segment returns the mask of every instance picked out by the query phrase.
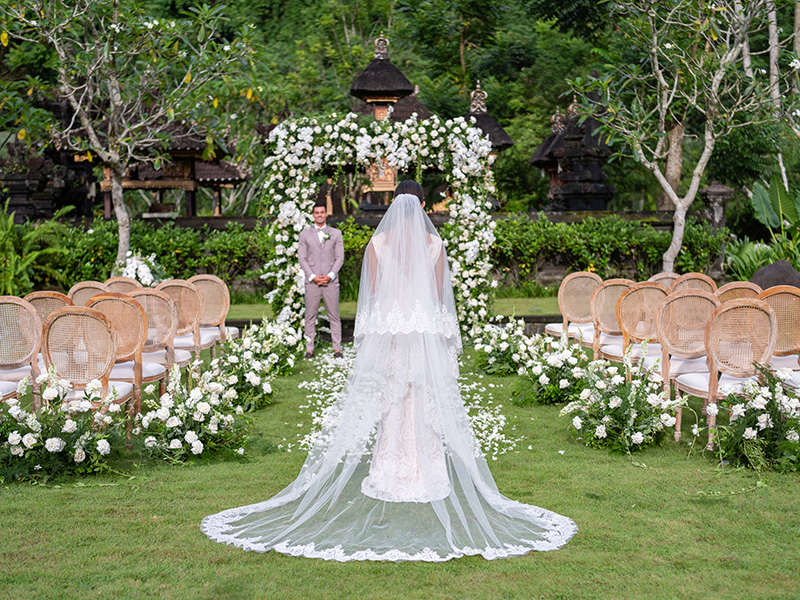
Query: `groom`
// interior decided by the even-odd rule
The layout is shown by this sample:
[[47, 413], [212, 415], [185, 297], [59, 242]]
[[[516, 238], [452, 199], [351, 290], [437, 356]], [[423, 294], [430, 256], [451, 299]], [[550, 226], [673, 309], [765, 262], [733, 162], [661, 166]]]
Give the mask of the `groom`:
[[342, 235], [339, 230], [326, 225], [327, 213], [326, 204], [317, 204], [312, 213], [314, 224], [302, 232], [299, 238], [298, 255], [300, 265], [305, 275], [305, 312], [306, 358], [314, 357], [314, 342], [317, 316], [321, 299], [324, 304], [329, 318], [334, 356], [341, 357], [341, 322], [339, 314], [339, 288], [338, 273], [344, 262], [344, 248]]

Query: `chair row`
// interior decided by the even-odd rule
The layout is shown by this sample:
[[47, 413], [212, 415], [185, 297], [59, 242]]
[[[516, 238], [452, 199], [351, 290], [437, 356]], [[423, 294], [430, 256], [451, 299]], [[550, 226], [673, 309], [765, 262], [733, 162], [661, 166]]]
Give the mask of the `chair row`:
[[[673, 385], [677, 391], [704, 398], [704, 410], [708, 403], [721, 397], [719, 386], [738, 385], [755, 376], [754, 363], [769, 365], [773, 369], [783, 368], [800, 369], [797, 353], [800, 347], [800, 289], [789, 286], [777, 286], [763, 291], [749, 282], [735, 282], [712, 292], [692, 287], [670, 291], [658, 282], [635, 283], [625, 279], [613, 279], [596, 285], [589, 300], [592, 323], [576, 323], [574, 331], [579, 343], [593, 348], [595, 357], [620, 361], [630, 345], [632, 360], [637, 360], [642, 352], [641, 342], [650, 341], [644, 366], [651, 367], [658, 358], [662, 361], [662, 374], [666, 392]], [[712, 439], [715, 417], [709, 414], [709, 445]], [[680, 440], [680, 412], [674, 437]], [[792, 385], [800, 386], [800, 373], [796, 373]], [[726, 292], [739, 296], [727, 300]], [[585, 280], [590, 274], [576, 274]]]

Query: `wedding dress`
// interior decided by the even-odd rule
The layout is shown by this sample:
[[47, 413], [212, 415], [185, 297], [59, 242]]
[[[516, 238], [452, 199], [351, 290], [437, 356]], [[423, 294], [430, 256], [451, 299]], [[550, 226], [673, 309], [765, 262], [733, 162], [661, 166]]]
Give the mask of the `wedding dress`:
[[393, 200], [365, 252], [355, 330], [357, 357], [340, 396], [324, 417], [323, 425], [296, 480], [270, 500], [205, 517], [200, 527], [213, 540], [253, 551], [275, 550], [288, 555], [334, 560], [439, 561], [475, 554], [491, 559], [556, 549], [566, 544], [578, 529], [570, 519], [542, 508], [510, 500], [499, 493], [470, 424], [458, 387], [458, 363], [461, 341], [444, 244], [414, 195], [401, 194]]

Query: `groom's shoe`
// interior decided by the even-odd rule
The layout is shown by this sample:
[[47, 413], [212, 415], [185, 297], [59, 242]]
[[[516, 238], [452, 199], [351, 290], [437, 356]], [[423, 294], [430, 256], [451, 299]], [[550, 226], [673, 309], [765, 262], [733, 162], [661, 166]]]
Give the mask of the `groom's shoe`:
[[314, 353], [312, 352], [306, 352], [304, 356], [305, 359], [309, 359], [314, 357]]
[[337, 358], [342, 358], [343, 356], [342, 352], [340, 351], [335, 351], [334, 353], [334, 357]]

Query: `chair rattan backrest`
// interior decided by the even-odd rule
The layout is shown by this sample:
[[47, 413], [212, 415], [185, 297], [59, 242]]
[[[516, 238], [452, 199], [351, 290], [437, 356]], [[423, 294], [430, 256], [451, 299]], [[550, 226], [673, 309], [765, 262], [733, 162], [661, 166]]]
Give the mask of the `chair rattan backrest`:
[[715, 293], [722, 303], [726, 302], [730, 300], [741, 298], [757, 298], [762, 291], [762, 288], [756, 284], [746, 281], [736, 281], [725, 284], [717, 289]]
[[203, 303], [203, 312], [200, 321], [200, 325], [210, 327], [217, 326], [224, 322], [230, 306], [230, 297], [228, 288], [224, 281], [218, 277], [208, 274], [201, 274], [189, 278], [188, 281], [196, 286], [202, 295]]
[[141, 283], [135, 279], [128, 277], [119, 276], [107, 279], [104, 283], [111, 291], [115, 292], [126, 293], [143, 287]]
[[605, 281], [598, 286], [593, 293], [590, 304], [593, 322], [595, 327], [596, 335], [600, 332], [615, 335], [622, 335], [622, 331], [618, 324], [616, 307], [620, 296], [634, 284], [632, 280], [618, 278]]
[[42, 325], [35, 308], [28, 302], [20, 298], [12, 296], [0, 296], [0, 368], [13, 369], [36, 360], [36, 356], [39, 351], [42, 337]]
[[649, 278], [648, 281], [658, 282], [664, 285], [669, 289], [672, 284], [679, 276], [679, 274], [672, 272], [668, 272], [664, 271], [656, 274]]
[[669, 289], [670, 293], [686, 289], [699, 289], [711, 292], [716, 292], [717, 286], [713, 279], [704, 274], [692, 272], [684, 274], [677, 278], [671, 285]]
[[72, 300], [66, 295], [59, 292], [51, 291], [37, 291], [29, 294], [23, 298], [27, 301], [36, 309], [43, 326], [50, 314], [60, 308], [73, 305]]
[[147, 316], [144, 310], [137, 300], [125, 294], [111, 292], [106, 294], [99, 294], [90, 299], [87, 306], [102, 313], [111, 324], [114, 336], [116, 351], [116, 362], [123, 362], [133, 360], [141, 361], [141, 354], [147, 338], [148, 324]]
[[146, 314], [148, 326], [147, 338], [143, 351], [148, 352], [159, 350], [171, 345], [176, 334], [178, 323], [177, 307], [171, 297], [164, 292], [154, 289], [144, 288], [140, 290], [133, 290], [129, 295], [141, 304]]
[[84, 387], [94, 379], [99, 379], [106, 390], [109, 375], [114, 364], [116, 351], [112, 327], [103, 314], [93, 309], [80, 306], [59, 309], [51, 314], [46, 324], [42, 352], [45, 364], [48, 368], [53, 365], [59, 378], [68, 379], [77, 390]]
[[661, 283], [648, 281], [634, 284], [620, 295], [616, 307], [617, 320], [623, 335], [623, 346], [625, 347], [632, 342], [641, 342], [646, 340], [657, 341], [658, 335], [656, 325], [657, 314], [661, 303], [668, 295], [667, 287]]
[[706, 348], [710, 358], [712, 368], [729, 375], [742, 377], [755, 375], [754, 363], [767, 364], [773, 354], [778, 336], [778, 324], [775, 312], [766, 302], [758, 299], [736, 299], [723, 304], [715, 310], [706, 330]]
[[173, 279], [164, 281], [158, 285], [156, 289], [164, 292], [172, 298], [176, 305], [178, 316], [178, 323], [176, 335], [185, 335], [194, 332], [199, 326], [200, 319], [203, 312], [203, 305], [202, 296], [197, 287], [187, 281]]
[[706, 354], [705, 337], [705, 330], [714, 312], [721, 304], [718, 298], [710, 292], [692, 288], [672, 293], [663, 300], [659, 308], [656, 323], [659, 341], [665, 354], [685, 359], [698, 358]]
[[565, 327], [570, 323], [588, 323], [592, 321], [591, 306], [591, 298], [596, 288], [602, 283], [602, 279], [594, 273], [588, 272], [578, 272], [568, 275], [563, 279], [558, 291], [558, 305], [564, 320]]
[[774, 354], [781, 356], [786, 356], [798, 353], [800, 349], [800, 289], [792, 286], [775, 286], [763, 291], [757, 298], [766, 302], [775, 312], [778, 325], [778, 335]]
[[90, 298], [100, 293], [106, 293], [112, 291], [104, 284], [97, 281], [86, 281], [77, 283], [71, 287], [67, 295], [72, 301], [75, 306], [85, 306]]

